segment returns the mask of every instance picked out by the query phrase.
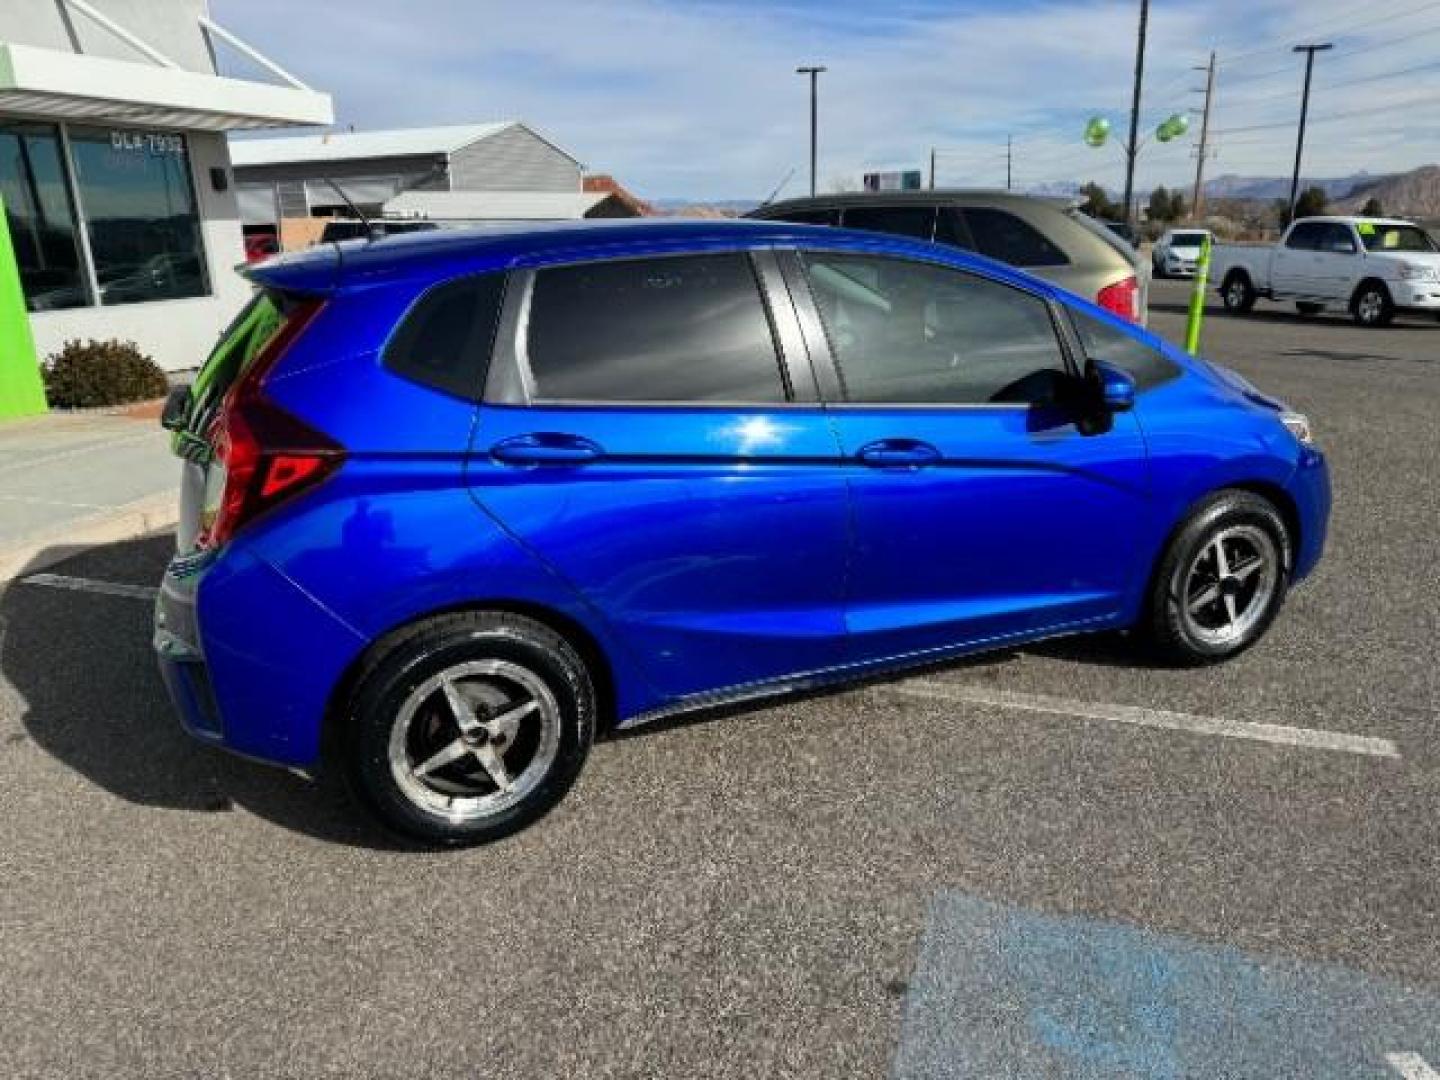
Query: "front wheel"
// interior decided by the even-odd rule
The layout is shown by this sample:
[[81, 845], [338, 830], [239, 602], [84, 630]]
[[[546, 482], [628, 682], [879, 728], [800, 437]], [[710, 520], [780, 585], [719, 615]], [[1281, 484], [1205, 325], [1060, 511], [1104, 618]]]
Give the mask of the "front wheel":
[[1193, 512], [1166, 549], [1152, 585], [1146, 620], [1149, 637], [1164, 657], [1181, 664], [1204, 664], [1226, 659], [1253, 645], [1267, 630], [1282, 606], [1288, 583], [1291, 538], [1273, 503], [1247, 491], [1230, 490], [1217, 493]]
[[467, 612], [439, 617], [409, 630], [381, 647], [361, 676], [352, 702], [345, 747], [351, 782], [358, 796], [387, 826], [435, 846], [471, 844], [498, 839], [543, 816], [566, 792], [583, 764], [593, 737], [595, 705], [591, 680], [578, 654], [561, 636], [532, 619], [503, 612]]
[[1372, 282], [1364, 285], [1356, 294], [1352, 303], [1352, 314], [1357, 324], [1368, 328], [1386, 327], [1394, 318], [1394, 306], [1387, 289], [1381, 284]]

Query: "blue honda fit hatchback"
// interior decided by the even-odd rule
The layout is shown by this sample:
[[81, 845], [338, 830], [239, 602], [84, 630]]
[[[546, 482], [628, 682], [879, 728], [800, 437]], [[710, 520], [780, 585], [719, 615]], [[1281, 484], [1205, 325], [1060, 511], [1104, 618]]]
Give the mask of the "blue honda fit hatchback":
[[816, 685], [990, 647], [1082, 631], [1124, 628], [1181, 664], [1220, 660], [1253, 644], [1321, 554], [1329, 508], [1327, 468], [1304, 419], [1238, 378], [1037, 279], [961, 251], [875, 234], [763, 222], [584, 223], [496, 232], [438, 232], [324, 246], [249, 268], [257, 292], [188, 392], [166, 412], [185, 474], [179, 547], [160, 590], [154, 643], [183, 724], [199, 738], [255, 758], [304, 769], [335, 759], [365, 803], [389, 825], [435, 844], [477, 842], [510, 832], [547, 811], [576, 777], [598, 724], [626, 727], [678, 711]]

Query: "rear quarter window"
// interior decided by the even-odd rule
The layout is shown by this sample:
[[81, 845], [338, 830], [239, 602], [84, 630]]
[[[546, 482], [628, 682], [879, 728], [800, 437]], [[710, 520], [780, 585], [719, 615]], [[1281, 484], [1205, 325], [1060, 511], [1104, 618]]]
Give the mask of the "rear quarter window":
[[976, 250], [983, 254], [1013, 266], [1023, 268], [1065, 266], [1071, 261], [1060, 248], [1032, 225], [1013, 213], [995, 208], [969, 207], [962, 211]]
[[497, 272], [463, 277], [431, 288], [408, 310], [383, 351], [383, 366], [414, 382], [473, 401], [481, 400], [504, 290], [505, 274]]

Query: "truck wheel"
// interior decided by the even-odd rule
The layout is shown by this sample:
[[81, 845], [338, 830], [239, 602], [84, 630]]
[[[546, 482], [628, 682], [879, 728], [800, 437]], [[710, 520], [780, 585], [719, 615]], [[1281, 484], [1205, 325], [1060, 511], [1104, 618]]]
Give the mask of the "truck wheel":
[[1323, 311], [1324, 305], [1319, 303], [1307, 302], [1296, 302], [1296, 308], [1300, 315], [1305, 316], [1312, 316], [1318, 314]]
[[1357, 324], [1369, 328], [1383, 327], [1390, 324], [1394, 316], [1394, 306], [1386, 287], [1378, 282], [1366, 282], [1358, 289], [1352, 301], [1352, 314]]
[[1256, 298], [1256, 293], [1247, 275], [1238, 271], [1232, 273], [1225, 279], [1221, 292], [1225, 310], [1235, 313], [1245, 313], [1253, 308]]

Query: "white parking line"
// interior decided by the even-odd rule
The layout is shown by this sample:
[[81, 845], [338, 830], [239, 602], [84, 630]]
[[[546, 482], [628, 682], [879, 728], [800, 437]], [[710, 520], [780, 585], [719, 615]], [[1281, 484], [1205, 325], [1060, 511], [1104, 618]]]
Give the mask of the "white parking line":
[[1069, 699], [935, 680], [920, 679], [897, 684], [889, 688], [898, 693], [917, 697], [1022, 710], [1040, 713], [1279, 744], [1389, 758], [1400, 758], [1398, 748], [1388, 739], [1282, 725], [1228, 720], [1132, 706], [1090, 703]]
[[137, 585], [47, 573], [36, 573], [23, 578], [21, 583], [85, 592], [96, 593], [145, 600], [154, 600], [158, 593], [158, 589], [154, 587]]
[[1405, 1080], [1440, 1080], [1440, 1073], [1431, 1067], [1419, 1054], [1410, 1052], [1386, 1054], [1386, 1061]]

